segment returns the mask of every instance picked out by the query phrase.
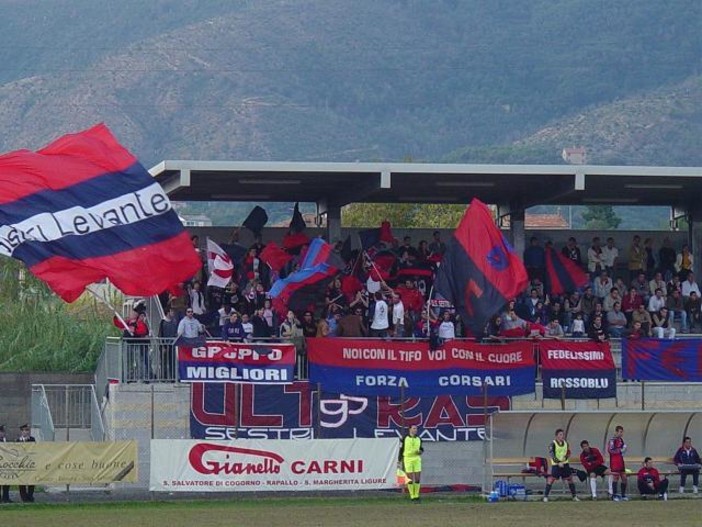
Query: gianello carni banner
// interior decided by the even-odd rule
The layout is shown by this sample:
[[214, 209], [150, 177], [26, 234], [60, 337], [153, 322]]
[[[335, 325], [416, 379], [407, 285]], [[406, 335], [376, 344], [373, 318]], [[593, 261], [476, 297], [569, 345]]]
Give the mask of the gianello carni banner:
[[616, 371], [610, 348], [609, 343], [585, 342], [568, 342], [553, 340], [542, 340], [539, 344], [541, 357], [544, 398], [561, 398], [565, 388], [565, 397], [569, 399], [591, 399], [616, 397]]
[[192, 439], [228, 440], [233, 439], [299, 439], [328, 438], [400, 438], [410, 425], [418, 425], [420, 437], [426, 441], [453, 441], [482, 440], [485, 435], [485, 418], [489, 413], [510, 410], [510, 400], [506, 397], [488, 397], [486, 402], [483, 397], [450, 396], [393, 398], [376, 396], [370, 397], [325, 393], [320, 393], [308, 381], [299, 381], [289, 385], [217, 384], [192, 383], [190, 429]]
[[178, 347], [178, 368], [181, 382], [241, 383], [284, 384], [293, 382], [293, 376], [296, 354], [294, 345], [286, 343], [265, 344], [251, 343], [231, 343], [223, 341], [208, 341], [205, 347]]
[[397, 342], [382, 340], [311, 338], [307, 340], [310, 382], [321, 384], [324, 391], [360, 395], [383, 395], [387, 396], [408, 395], [430, 396], [437, 395], [478, 395], [486, 393], [495, 396], [510, 396], [535, 392], [535, 365], [531, 341], [496, 345], [485, 345], [469, 342], [451, 341], [436, 349], [431, 349], [428, 342]]
[[702, 339], [667, 340], [661, 339], [644, 339], [636, 340], [622, 339], [622, 374], [624, 379], [632, 380], [653, 381], [702, 382]]
[[180, 492], [284, 491], [357, 490], [376, 490], [394, 487], [399, 444], [396, 439], [336, 439], [307, 441], [238, 440], [234, 442], [179, 440], [151, 440], [150, 491]]

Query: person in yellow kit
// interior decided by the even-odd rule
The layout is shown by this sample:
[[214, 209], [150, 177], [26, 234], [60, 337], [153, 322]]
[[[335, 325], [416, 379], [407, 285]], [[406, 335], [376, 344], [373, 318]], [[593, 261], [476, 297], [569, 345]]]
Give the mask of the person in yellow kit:
[[398, 463], [404, 466], [404, 470], [408, 478], [407, 483], [408, 492], [411, 500], [416, 502], [420, 496], [421, 458], [423, 452], [422, 441], [418, 434], [418, 427], [415, 425], [411, 425], [407, 434], [401, 440]]
[[549, 502], [548, 496], [555, 480], [562, 479], [566, 481], [572, 496], [573, 501], [580, 501], [577, 496], [575, 487], [572, 476], [572, 471], [568, 462], [571, 454], [568, 444], [565, 439], [565, 434], [563, 429], [557, 429], [555, 433], [555, 438], [550, 444], [548, 449], [551, 466], [551, 473], [547, 478], [547, 482], [544, 493], [543, 502]]

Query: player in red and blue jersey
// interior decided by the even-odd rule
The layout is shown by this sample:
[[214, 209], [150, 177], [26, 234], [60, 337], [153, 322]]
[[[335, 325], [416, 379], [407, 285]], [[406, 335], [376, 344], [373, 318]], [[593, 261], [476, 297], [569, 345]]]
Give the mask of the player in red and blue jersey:
[[[615, 501], [628, 501], [628, 497], [626, 496], [627, 482], [626, 467], [625, 469], [624, 455], [627, 449], [627, 446], [623, 438], [623, 434], [624, 430], [622, 426], [618, 425], [615, 429], [615, 433], [608, 443], [607, 448], [610, 458], [610, 468], [613, 478], [613, 490], [612, 499]], [[617, 483], [621, 479], [621, 495], [617, 495]]]

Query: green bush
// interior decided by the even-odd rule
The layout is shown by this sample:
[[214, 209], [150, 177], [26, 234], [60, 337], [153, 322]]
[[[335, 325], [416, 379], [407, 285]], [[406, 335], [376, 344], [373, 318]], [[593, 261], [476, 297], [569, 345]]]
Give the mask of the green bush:
[[27, 272], [21, 264], [9, 259], [0, 259], [0, 302], [3, 314], [0, 326], [0, 371], [28, 372], [32, 371], [93, 372], [106, 336], [118, 334], [112, 325], [110, 311], [87, 295], [73, 304], [67, 304], [55, 295], [40, 281]]

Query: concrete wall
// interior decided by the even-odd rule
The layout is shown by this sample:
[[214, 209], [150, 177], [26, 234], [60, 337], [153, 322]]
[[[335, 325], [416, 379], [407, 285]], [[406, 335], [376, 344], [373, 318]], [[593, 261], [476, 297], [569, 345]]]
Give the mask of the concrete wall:
[[31, 402], [32, 384], [91, 384], [93, 380], [93, 374], [44, 373], [0, 373], [0, 423], [5, 425], [8, 439], [13, 440], [19, 435], [19, 426], [31, 422]]
[[[174, 439], [189, 438], [190, 385], [184, 384], [122, 384], [111, 386], [105, 412], [106, 425], [110, 439], [137, 439], [139, 443], [139, 483], [130, 486], [144, 488], [148, 487], [150, 449], [150, 438]], [[617, 399], [566, 401], [566, 410], [583, 411], [601, 410], [634, 411], [641, 410], [643, 397], [645, 409], [661, 412], [668, 410], [684, 410], [697, 411], [702, 405], [702, 384], [687, 383], [619, 383]], [[423, 476], [425, 484], [440, 485], [460, 483], [481, 486], [485, 476], [483, 442], [425, 442], [425, 454], [423, 464]], [[541, 385], [537, 384], [536, 394], [513, 397], [512, 410], [561, 410], [561, 400], [542, 400], [541, 395]]]

